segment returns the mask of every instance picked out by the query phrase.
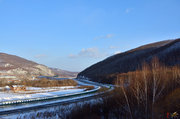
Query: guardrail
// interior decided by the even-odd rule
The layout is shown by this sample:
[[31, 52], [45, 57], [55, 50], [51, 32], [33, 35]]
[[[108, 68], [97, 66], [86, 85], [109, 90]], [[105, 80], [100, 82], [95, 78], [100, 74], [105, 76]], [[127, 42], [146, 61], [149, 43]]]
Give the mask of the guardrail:
[[46, 101], [56, 99], [58, 99], [70, 97], [75, 97], [81, 95], [90, 94], [95, 92], [99, 90], [100, 88], [100, 86], [94, 89], [81, 92], [74, 93], [61, 95], [50, 96], [35, 98], [28, 99], [18, 100], [6, 101], [0, 102], [0, 106], [11, 105], [25, 103], [29, 103], [41, 101]]
[[98, 86], [102, 86], [108, 88], [114, 87], [114, 85], [110, 84], [104, 84], [96, 82], [91, 81], [86, 79], [75, 79], [75, 80], [85, 83], [92, 84]]

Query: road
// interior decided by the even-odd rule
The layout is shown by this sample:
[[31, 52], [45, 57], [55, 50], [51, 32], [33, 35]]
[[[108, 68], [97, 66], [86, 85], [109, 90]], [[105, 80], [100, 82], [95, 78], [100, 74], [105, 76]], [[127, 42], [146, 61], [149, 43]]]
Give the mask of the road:
[[[40, 109], [45, 108], [56, 106], [63, 104], [67, 104], [83, 101], [93, 99], [97, 97], [99, 97], [103, 95], [105, 94], [103, 93], [107, 93], [107, 92], [112, 90], [112, 88], [107, 91], [102, 93], [96, 92], [92, 94], [88, 94], [72, 97], [68, 97], [65, 99], [60, 100], [50, 101], [43, 103], [44, 102], [40, 102], [37, 104], [21, 104], [20, 106], [16, 105], [18, 106], [13, 106], [13, 108], [4, 107], [0, 107], [0, 108], [4, 108], [0, 110], [0, 116], [2, 116], [10, 114], [15, 114], [25, 112], [32, 110], [36, 110]], [[82, 84], [87, 85], [92, 85], [96, 86], [100, 87], [99, 86], [103, 87], [104, 85], [92, 83], [90, 82], [84, 82], [83, 80], [83, 82], [76, 79], [75, 79], [76, 81], [82, 85]]]

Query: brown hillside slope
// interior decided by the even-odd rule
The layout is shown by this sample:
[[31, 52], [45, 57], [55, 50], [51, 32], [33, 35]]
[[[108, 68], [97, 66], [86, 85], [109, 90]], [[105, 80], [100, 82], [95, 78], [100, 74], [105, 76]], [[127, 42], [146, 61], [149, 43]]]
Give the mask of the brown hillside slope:
[[55, 74], [52, 71], [52, 70], [45, 66], [25, 59], [14, 55], [4, 54], [6, 53], [0, 53], [0, 75], [5, 76], [16, 76], [18, 80], [19, 79], [27, 79], [31, 78], [31, 80], [33, 76], [45, 75], [49, 76], [53, 76]]
[[91, 66], [80, 73], [79, 72], [78, 76], [83, 76], [88, 77], [95, 81], [100, 81], [103, 77], [111, 74], [120, 73], [125, 73], [130, 71], [134, 71], [138, 68], [141, 68], [142, 63], [145, 62], [149, 63], [152, 59], [154, 57], [158, 57], [160, 61], [161, 62], [168, 66], [172, 66], [178, 64], [180, 64], [180, 39], [174, 39], [176, 40], [171, 40], [163, 41], [146, 45], [130, 50], [126, 52], [115, 55], [108, 58], [98, 63]]

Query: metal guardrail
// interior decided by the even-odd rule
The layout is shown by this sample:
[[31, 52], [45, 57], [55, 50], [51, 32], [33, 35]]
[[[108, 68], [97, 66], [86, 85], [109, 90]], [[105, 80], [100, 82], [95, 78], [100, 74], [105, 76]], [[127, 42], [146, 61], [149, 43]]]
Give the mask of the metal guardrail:
[[[56, 106], [60, 104], [67, 104], [76, 102], [81, 101], [92, 99], [95, 97], [103, 96], [105, 94], [113, 90], [114, 88], [114, 86], [109, 85], [103, 86], [101, 85], [97, 86], [97, 84], [95, 89], [82, 92], [73, 93], [69, 94], [62, 95], [60, 96], [52, 97], [50, 98], [49, 96], [48, 99], [44, 99], [44, 100], [41, 98], [43, 100], [37, 100], [37, 97], [36, 100], [27, 102], [27, 103], [31, 104], [34, 103], [32, 102], [37, 103], [37, 101], [41, 102], [42, 101], [42, 102], [47, 100], [47, 101], [52, 99], [52, 101], [48, 101], [52, 103], [46, 103], [46, 104], [30, 106], [26, 107], [26, 106], [21, 108], [11, 109], [5, 109], [7, 105], [8, 108], [8, 105], [10, 106], [14, 104], [5, 104], [3, 105], [5, 106], [1, 106], [1, 107], [6, 110], [4, 110], [0, 111], [0, 115], [4, 115], [11, 114], [16, 113], [14, 114], [20, 113], [31, 110], [40, 109], [49, 107]], [[110, 89], [108, 91], [95, 93], [96, 92], [102, 87], [106, 87]], [[14, 105], [19, 104], [24, 104], [22, 103], [26, 104], [26, 102], [19, 102], [20, 103], [15, 103]], [[53, 98], [54, 99], [59, 102], [53, 102]], [[62, 100], [65, 99], [69, 99], [65, 101], [60, 101]], [[71, 100], [70, 97], [75, 98], [77, 98]], [[93, 93], [92, 95], [87, 95], [90, 94]], [[58, 101], [57, 99], [62, 99]], [[43, 98], [47, 98], [48, 97], [45, 97]], [[27, 99], [26, 99], [27, 101], [29, 100]]]
[[25, 103], [29, 103], [41, 101], [45, 101], [49, 100], [58, 99], [70, 97], [75, 97], [76, 96], [88, 94], [93, 93], [99, 90], [100, 88], [100, 86], [94, 89], [82, 92], [73, 93], [69, 94], [60, 95], [50, 96], [45, 97], [33, 98], [29, 99], [17, 100], [8, 101], [0, 102], [0, 106], [11, 105]]

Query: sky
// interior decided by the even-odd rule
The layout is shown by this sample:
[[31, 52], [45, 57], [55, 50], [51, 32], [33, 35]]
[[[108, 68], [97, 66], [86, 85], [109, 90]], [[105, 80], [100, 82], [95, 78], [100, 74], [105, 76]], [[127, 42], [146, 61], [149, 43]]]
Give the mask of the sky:
[[115, 54], [120, 53], [145, 44], [170, 39], [180, 38], [180, 0], [0, 0], [0, 52], [16, 55], [36, 62], [51, 67], [72, 71], [81, 71], [95, 63]]

